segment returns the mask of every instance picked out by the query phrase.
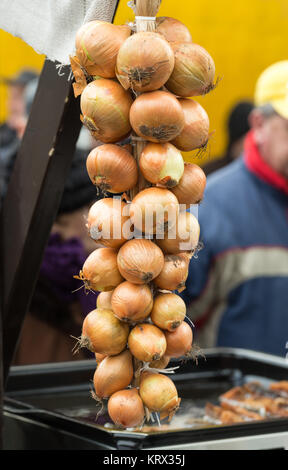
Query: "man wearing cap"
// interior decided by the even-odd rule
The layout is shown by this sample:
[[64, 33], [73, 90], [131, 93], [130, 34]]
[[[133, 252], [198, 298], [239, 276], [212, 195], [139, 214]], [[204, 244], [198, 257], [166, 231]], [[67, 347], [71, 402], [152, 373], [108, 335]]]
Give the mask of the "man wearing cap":
[[191, 260], [185, 291], [181, 294], [187, 305], [187, 312], [195, 326], [195, 342], [201, 347], [221, 346], [242, 348], [260, 351], [286, 357], [288, 349], [288, 61], [281, 61], [267, 68], [257, 81], [255, 93], [255, 107], [249, 116], [251, 129], [246, 138], [244, 155], [227, 167], [216, 172], [209, 177], [203, 203], [199, 206], [200, 239], [205, 245], [196, 258]]

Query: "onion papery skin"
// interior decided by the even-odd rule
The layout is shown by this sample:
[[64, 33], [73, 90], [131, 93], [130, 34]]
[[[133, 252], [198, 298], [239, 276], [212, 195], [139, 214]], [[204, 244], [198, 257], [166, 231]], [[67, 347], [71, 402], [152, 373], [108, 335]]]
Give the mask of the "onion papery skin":
[[140, 169], [145, 179], [151, 183], [163, 188], [172, 188], [178, 184], [184, 172], [184, 162], [180, 151], [175, 146], [170, 143], [159, 144], [155, 143], [148, 143], [141, 153], [139, 163]]
[[106, 358], [104, 357], [108, 357], [105, 354], [95, 353], [95, 357], [97, 365], [98, 365]]
[[170, 361], [170, 357], [165, 355], [163, 356], [158, 360], [150, 362], [149, 365], [150, 368], [159, 369], [165, 369], [168, 365]]
[[102, 247], [104, 248], [98, 248], [89, 255], [84, 264], [82, 269], [81, 276], [86, 286], [91, 289], [97, 291], [111, 291], [124, 280], [118, 269], [117, 260], [117, 252], [111, 248]]
[[155, 234], [160, 236], [176, 225], [179, 209], [178, 201], [175, 195], [168, 189], [153, 187], [140, 191], [133, 199], [130, 205], [130, 218], [133, 225], [140, 233], [144, 233], [147, 235]]
[[185, 289], [185, 283], [187, 279], [189, 271], [189, 263], [190, 259], [186, 253], [178, 253], [176, 254], [165, 255], [164, 260], [164, 265], [162, 270], [158, 276], [153, 281], [156, 286], [160, 289], [172, 291], [176, 290], [181, 291]]
[[114, 290], [112, 290], [110, 291], [102, 292], [101, 291], [97, 297], [97, 299], [96, 304], [97, 308], [102, 308], [112, 310], [111, 299]]
[[213, 60], [209, 53], [200, 45], [193, 43], [171, 43], [171, 47], [173, 48], [175, 57], [175, 65], [171, 75], [165, 86], [169, 91], [180, 97], [189, 97], [202, 95], [206, 94], [215, 87], [214, 83], [215, 73], [215, 65]]
[[209, 137], [209, 126], [210, 124], [208, 114], [200, 104], [194, 100], [185, 98], [179, 99], [179, 101], [183, 109], [185, 122], [184, 127], [180, 134], [171, 142], [178, 149], [182, 151], [191, 151], [199, 148], [203, 148], [207, 145]]
[[89, 75], [96, 75], [105, 78], [111, 78], [116, 77], [115, 70], [117, 55], [122, 44], [130, 35], [131, 31], [128, 25], [116, 25], [103, 21], [94, 20], [81, 26], [76, 35], [76, 54], [82, 66]]
[[191, 350], [192, 346], [193, 338], [193, 333], [191, 327], [184, 320], [177, 329], [173, 331], [166, 331], [165, 334], [167, 345], [166, 354], [174, 358], [178, 358], [189, 354]]
[[124, 148], [114, 144], [103, 144], [93, 149], [87, 157], [86, 166], [88, 174], [93, 184], [100, 188], [103, 192], [107, 191], [113, 194], [121, 193], [129, 190], [136, 186], [138, 178], [138, 171], [136, 162], [133, 156]]
[[190, 33], [187, 27], [180, 21], [174, 18], [170, 17], [156, 17], [156, 31], [164, 36], [168, 42], [192, 42], [192, 38]]
[[[90, 131], [93, 137], [98, 140], [105, 143], [113, 143], [122, 140], [131, 130], [129, 119], [129, 114], [132, 103], [132, 99], [129, 92], [124, 90], [120, 84], [112, 80], [104, 79], [97, 79], [87, 85], [82, 93], [80, 104], [83, 117], [82, 122]], [[183, 117], [183, 126], [184, 124], [184, 115]]]
[[117, 198], [104, 198], [94, 203], [89, 210], [87, 222], [87, 227], [90, 237], [96, 241], [108, 247], [118, 249], [128, 240], [132, 237], [130, 228], [129, 205]]
[[135, 323], [139, 321], [142, 321], [148, 317], [153, 307], [153, 296], [150, 288], [145, 284], [133, 284], [127, 281], [122, 283], [114, 290], [111, 302], [113, 312], [120, 320]]
[[117, 319], [112, 311], [104, 309], [95, 309], [86, 316], [83, 323], [81, 341], [81, 346], [86, 347], [94, 353], [100, 353], [109, 356], [113, 356], [121, 353], [126, 348], [129, 331], [128, 325]]
[[201, 167], [195, 164], [185, 162], [184, 167], [184, 172], [182, 177], [179, 183], [176, 187], [172, 189], [173, 194], [177, 197], [179, 204], [185, 205], [185, 209], [190, 205], [195, 204], [199, 204], [203, 198], [206, 185], [206, 176], [204, 172]]
[[164, 143], [172, 140], [181, 132], [184, 127], [184, 113], [178, 99], [172, 94], [166, 91], [154, 91], [152, 92], [144, 93], [137, 97], [133, 103], [130, 110], [130, 119], [131, 125], [136, 134], [146, 140], [158, 143]]
[[194, 215], [189, 212], [181, 212], [178, 217], [176, 227], [172, 227], [169, 231], [165, 233], [163, 239], [156, 239], [157, 244], [165, 254], [176, 254], [183, 251], [186, 252], [194, 252], [198, 245], [200, 233], [200, 227], [197, 219]]
[[159, 328], [154, 325], [147, 323], [143, 323], [135, 326], [130, 332], [128, 339], [128, 346], [130, 350], [131, 354], [139, 360], [145, 362], [150, 362], [155, 360], [159, 360], [165, 353], [166, 349], [166, 342], [165, 335]]
[[163, 86], [170, 76], [173, 70], [175, 61], [174, 57], [174, 53], [168, 42], [160, 35], [154, 32], [139, 32], [129, 37], [122, 45], [117, 56], [116, 75], [120, 83], [126, 90], [130, 88], [138, 92], [144, 92], [157, 90]]
[[123, 352], [115, 356], [108, 356], [101, 361], [94, 374], [93, 380], [95, 392], [98, 398], [106, 398], [110, 396], [114, 393], [129, 386], [133, 378], [134, 371], [133, 369], [132, 356], [128, 349], [123, 351]]
[[184, 319], [186, 315], [186, 307], [185, 303], [181, 297], [176, 294], [172, 293], [161, 293], [155, 297], [153, 307], [151, 314], [151, 319], [154, 324], [160, 328], [164, 330], [173, 331], [181, 324]]
[[123, 390], [116, 392], [109, 398], [108, 403], [108, 413], [113, 422], [117, 425], [126, 428], [135, 427], [141, 425], [144, 420], [145, 415], [144, 406], [137, 389], [133, 388], [131, 389]]
[[144, 284], [149, 282], [153, 279], [158, 276], [162, 269], [164, 264], [164, 256], [160, 248], [150, 240], [144, 239], [134, 239], [125, 243], [119, 250], [117, 258], [118, 268], [122, 276], [128, 281], [135, 284]]
[[144, 404], [150, 411], [160, 412], [172, 412], [176, 410], [179, 406], [179, 400], [177, 390], [174, 383], [170, 378], [163, 374], [146, 372], [142, 372], [140, 379], [140, 383], [139, 392]]

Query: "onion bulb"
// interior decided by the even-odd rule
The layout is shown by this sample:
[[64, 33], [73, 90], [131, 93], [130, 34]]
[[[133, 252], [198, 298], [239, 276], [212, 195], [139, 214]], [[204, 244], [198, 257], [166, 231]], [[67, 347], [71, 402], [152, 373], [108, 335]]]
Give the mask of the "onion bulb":
[[93, 378], [94, 387], [97, 398], [106, 398], [110, 396], [114, 393], [129, 386], [133, 378], [134, 373], [131, 353], [127, 349], [118, 355], [105, 357], [98, 365]]
[[139, 426], [144, 422], [145, 413], [143, 403], [136, 388], [131, 389], [123, 390], [116, 392], [109, 398], [108, 403], [108, 413], [113, 422], [117, 425], [123, 427], [127, 428]]
[[170, 378], [163, 374], [146, 372], [141, 373], [139, 392], [145, 406], [151, 411], [160, 412], [160, 420], [169, 415], [170, 419], [179, 407], [180, 399], [179, 400], [176, 387], [174, 383]]
[[167, 345], [166, 354], [171, 357], [176, 358], [190, 354], [192, 348], [193, 334], [191, 327], [187, 323], [183, 321], [178, 328], [173, 331], [166, 331], [165, 334]]
[[87, 158], [86, 165], [88, 174], [92, 182], [103, 191], [107, 191], [111, 193], [121, 193], [135, 187], [138, 179], [138, 173], [136, 161], [132, 155], [124, 148], [114, 144], [104, 144], [93, 149], [89, 154]]
[[173, 293], [161, 293], [155, 297], [153, 307], [151, 314], [151, 319], [155, 325], [164, 330], [173, 331], [181, 324], [184, 319], [186, 315], [186, 307], [185, 303], [181, 297]]
[[175, 254], [165, 255], [164, 260], [164, 265], [162, 270], [158, 276], [154, 280], [154, 284], [160, 289], [172, 291], [176, 290], [180, 292], [185, 289], [185, 282], [188, 276], [189, 265], [190, 257], [185, 253], [179, 253]]
[[152, 92], [144, 93], [137, 97], [133, 103], [130, 110], [130, 119], [131, 125], [136, 134], [146, 140], [153, 142], [165, 143], [174, 139], [181, 132], [184, 127], [184, 113], [178, 99], [172, 94], [166, 91], [154, 91]]
[[172, 227], [169, 231], [165, 233], [163, 239], [156, 239], [156, 243], [162, 250], [166, 254], [176, 254], [182, 251], [193, 252], [197, 247], [199, 241], [200, 231], [200, 227], [197, 219], [194, 215], [189, 212], [181, 212], [178, 217], [177, 223], [175, 227]]
[[142, 321], [149, 316], [153, 306], [153, 296], [150, 288], [145, 284], [133, 284], [127, 281], [125, 281], [118, 286], [113, 292], [111, 303], [113, 312], [121, 321], [134, 322]]
[[200, 45], [193, 43], [171, 43], [171, 47], [173, 48], [175, 57], [175, 65], [172, 73], [169, 79], [165, 85], [166, 88], [177, 96], [186, 97], [197, 96], [206, 94], [214, 88], [215, 69], [215, 65], [213, 60], [209, 53]]
[[196, 101], [191, 99], [184, 98], [179, 100], [183, 110], [185, 122], [184, 127], [180, 134], [172, 141], [173, 145], [182, 151], [191, 151], [195, 149], [202, 148], [206, 147], [208, 142], [209, 136], [209, 118], [206, 112], [202, 106]]
[[204, 172], [201, 167], [195, 164], [185, 162], [184, 167], [184, 172], [182, 177], [179, 183], [172, 191], [178, 199], [179, 204], [182, 204], [188, 206], [192, 204], [197, 204], [201, 202], [203, 198], [206, 185], [206, 176]]
[[[90, 131], [93, 137], [98, 140], [105, 143], [112, 143], [122, 140], [131, 130], [129, 119], [129, 115], [132, 99], [129, 92], [125, 91], [120, 84], [112, 80], [104, 79], [97, 79], [88, 84], [82, 92], [80, 104], [83, 117], [81, 118], [83, 123]], [[184, 116], [183, 118], [183, 127], [184, 125]]]
[[117, 253], [112, 248], [108, 248], [98, 248], [91, 253], [86, 260], [80, 273], [79, 278], [84, 281], [84, 284], [87, 289], [91, 289], [97, 291], [110, 291], [123, 281], [123, 279], [118, 269], [117, 262]]
[[117, 58], [116, 73], [118, 79], [121, 84], [126, 90], [129, 88], [139, 92], [144, 92], [157, 90], [163, 86], [168, 79], [172, 72], [174, 67], [174, 53], [168, 42], [160, 35], [154, 32], [139, 32], [127, 38], [120, 48]]
[[145, 362], [149, 362], [160, 359], [165, 353], [166, 349], [166, 342], [165, 335], [159, 328], [154, 325], [147, 323], [143, 323], [135, 326], [131, 331], [128, 338], [128, 346], [130, 350], [131, 354], [139, 360]]
[[192, 38], [190, 33], [187, 27], [180, 21], [174, 18], [168, 17], [156, 17], [156, 31], [164, 36], [168, 42], [192, 42]]
[[117, 56], [119, 49], [122, 44], [130, 35], [131, 31], [128, 25], [116, 25], [103, 21], [94, 20], [84, 24], [81, 26], [76, 35], [76, 54], [82, 66], [89, 75], [97, 75], [106, 78], [111, 78], [115, 77], [115, 69]]
[[158, 369], [165, 369], [168, 365], [170, 361], [170, 357], [165, 355], [160, 358], [159, 360], [153, 361], [149, 363], [149, 368]]
[[120, 354], [125, 349], [129, 333], [129, 329], [128, 325], [122, 322], [116, 317], [112, 311], [104, 309], [96, 309], [92, 311], [85, 317], [82, 328], [82, 334], [79, 343], [78, 348], [85, 347], [95, 353], [100, 353], [109, 356]]
[[106, 358], [104, 357], [108, 357], [105, 354], [95, 353], [95, 357], [97, 365], [98, 365]]
[[120, 198], [105, 198], [97, 201], [92, 205], [88, 213], [87, 226], [90, 237], [100, 243], [111, 248], [119, 249], [131, 236], [129, 212], [129, 206], [125, 202], [120, 200]]
[[147, 188], [139, 192], [133, 199], [130, 205], [130, 218], [132, 223], [137, 231], [150, 235], [155, 234], [159, 235], [164, 233], [176, 224], [179, 208], [178, 200], [170, 190], [154, 187]]
[[135, 284], [144, 284], [149, 282], [153, 279], [158, 276], [162, 269], [164, 264], [164, 256], [160, 248], [150, 240], [144, 239], [134, 239], [125, 243], [119, 250], [117, 258], [118, 268], [122, 276], [128, 281]]
[[111, 291], [102, 292], [101, 291], [97, 297], [97, 301], [96, 304], [97, 308], [102, 308], [112, 310], [111, 302], [111, 298], [114, 291], [115, 290], [111, 290]]
[[155, 143], [148, 143], [143, 150], [140, 156], [139, 163], [140, 169], [145, 179], [159, 187], [167, 188], [171, 188], [177, 185], [184, 172], [184, 165], [183, 158], [179, 150], [175, 146], [170, 143], [159, 144]]

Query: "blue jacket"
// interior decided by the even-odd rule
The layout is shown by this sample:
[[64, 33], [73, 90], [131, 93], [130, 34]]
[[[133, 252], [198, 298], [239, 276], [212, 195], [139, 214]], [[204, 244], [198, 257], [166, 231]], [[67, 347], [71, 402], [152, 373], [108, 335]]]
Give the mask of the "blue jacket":
[[208, 177], [204, 200], [199, 207], [200, 239], [205, 247], [191, 260], [186, 288], [181, 295], [187, 306], [187, 313], [195, 325], [195, 343], [202, 347], [224, 346], [245, 348], [274, 354], [285, 357], [288, 352], [288, 196], [277, 188], [260, 179], [246, 167], [245, 160], [241, 158]]

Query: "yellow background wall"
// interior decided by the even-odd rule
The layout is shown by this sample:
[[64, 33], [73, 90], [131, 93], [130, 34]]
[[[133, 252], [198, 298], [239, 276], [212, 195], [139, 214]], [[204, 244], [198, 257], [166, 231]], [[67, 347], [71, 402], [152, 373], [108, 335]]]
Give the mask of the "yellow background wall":
[[[159, 13], [160, 16], [174, 16], [183, 22], [189, 27], [194, 41], [207, 49], [214, 59], [216, 66], [216, 74], [222, 79], [217, 88], [206, 96], [199, 98], [199, 102], [204, 106], [210, 117], [211, 131], [216, 131], [211, 141], [210, 148], [210, 158], [221, 155], [225, 148], [226, 142], [225, 122], [227, 114], [235, 102], [240, 99], [252, 98], [255, 81], [264, 68], [276, 61], [288, 58], [288, 0], [243, 0], [236, 2], [229, 0], [203, 0], [199, 1], [189, 0], [163, 0]], [[22, 41], [0, 30], [0, 76], [11, 76], [22, 67], [28, 65], [40, 70], [43, 63], [44, 57], [38, 55]], [[127, 0], [121, 0], [114, 23], [120, 24], [133, 19], [133, 12], [127, 5]], [[0, 85], [0, 121], [4, 119], [6, 114], [5, 101], [5, 87]]]

